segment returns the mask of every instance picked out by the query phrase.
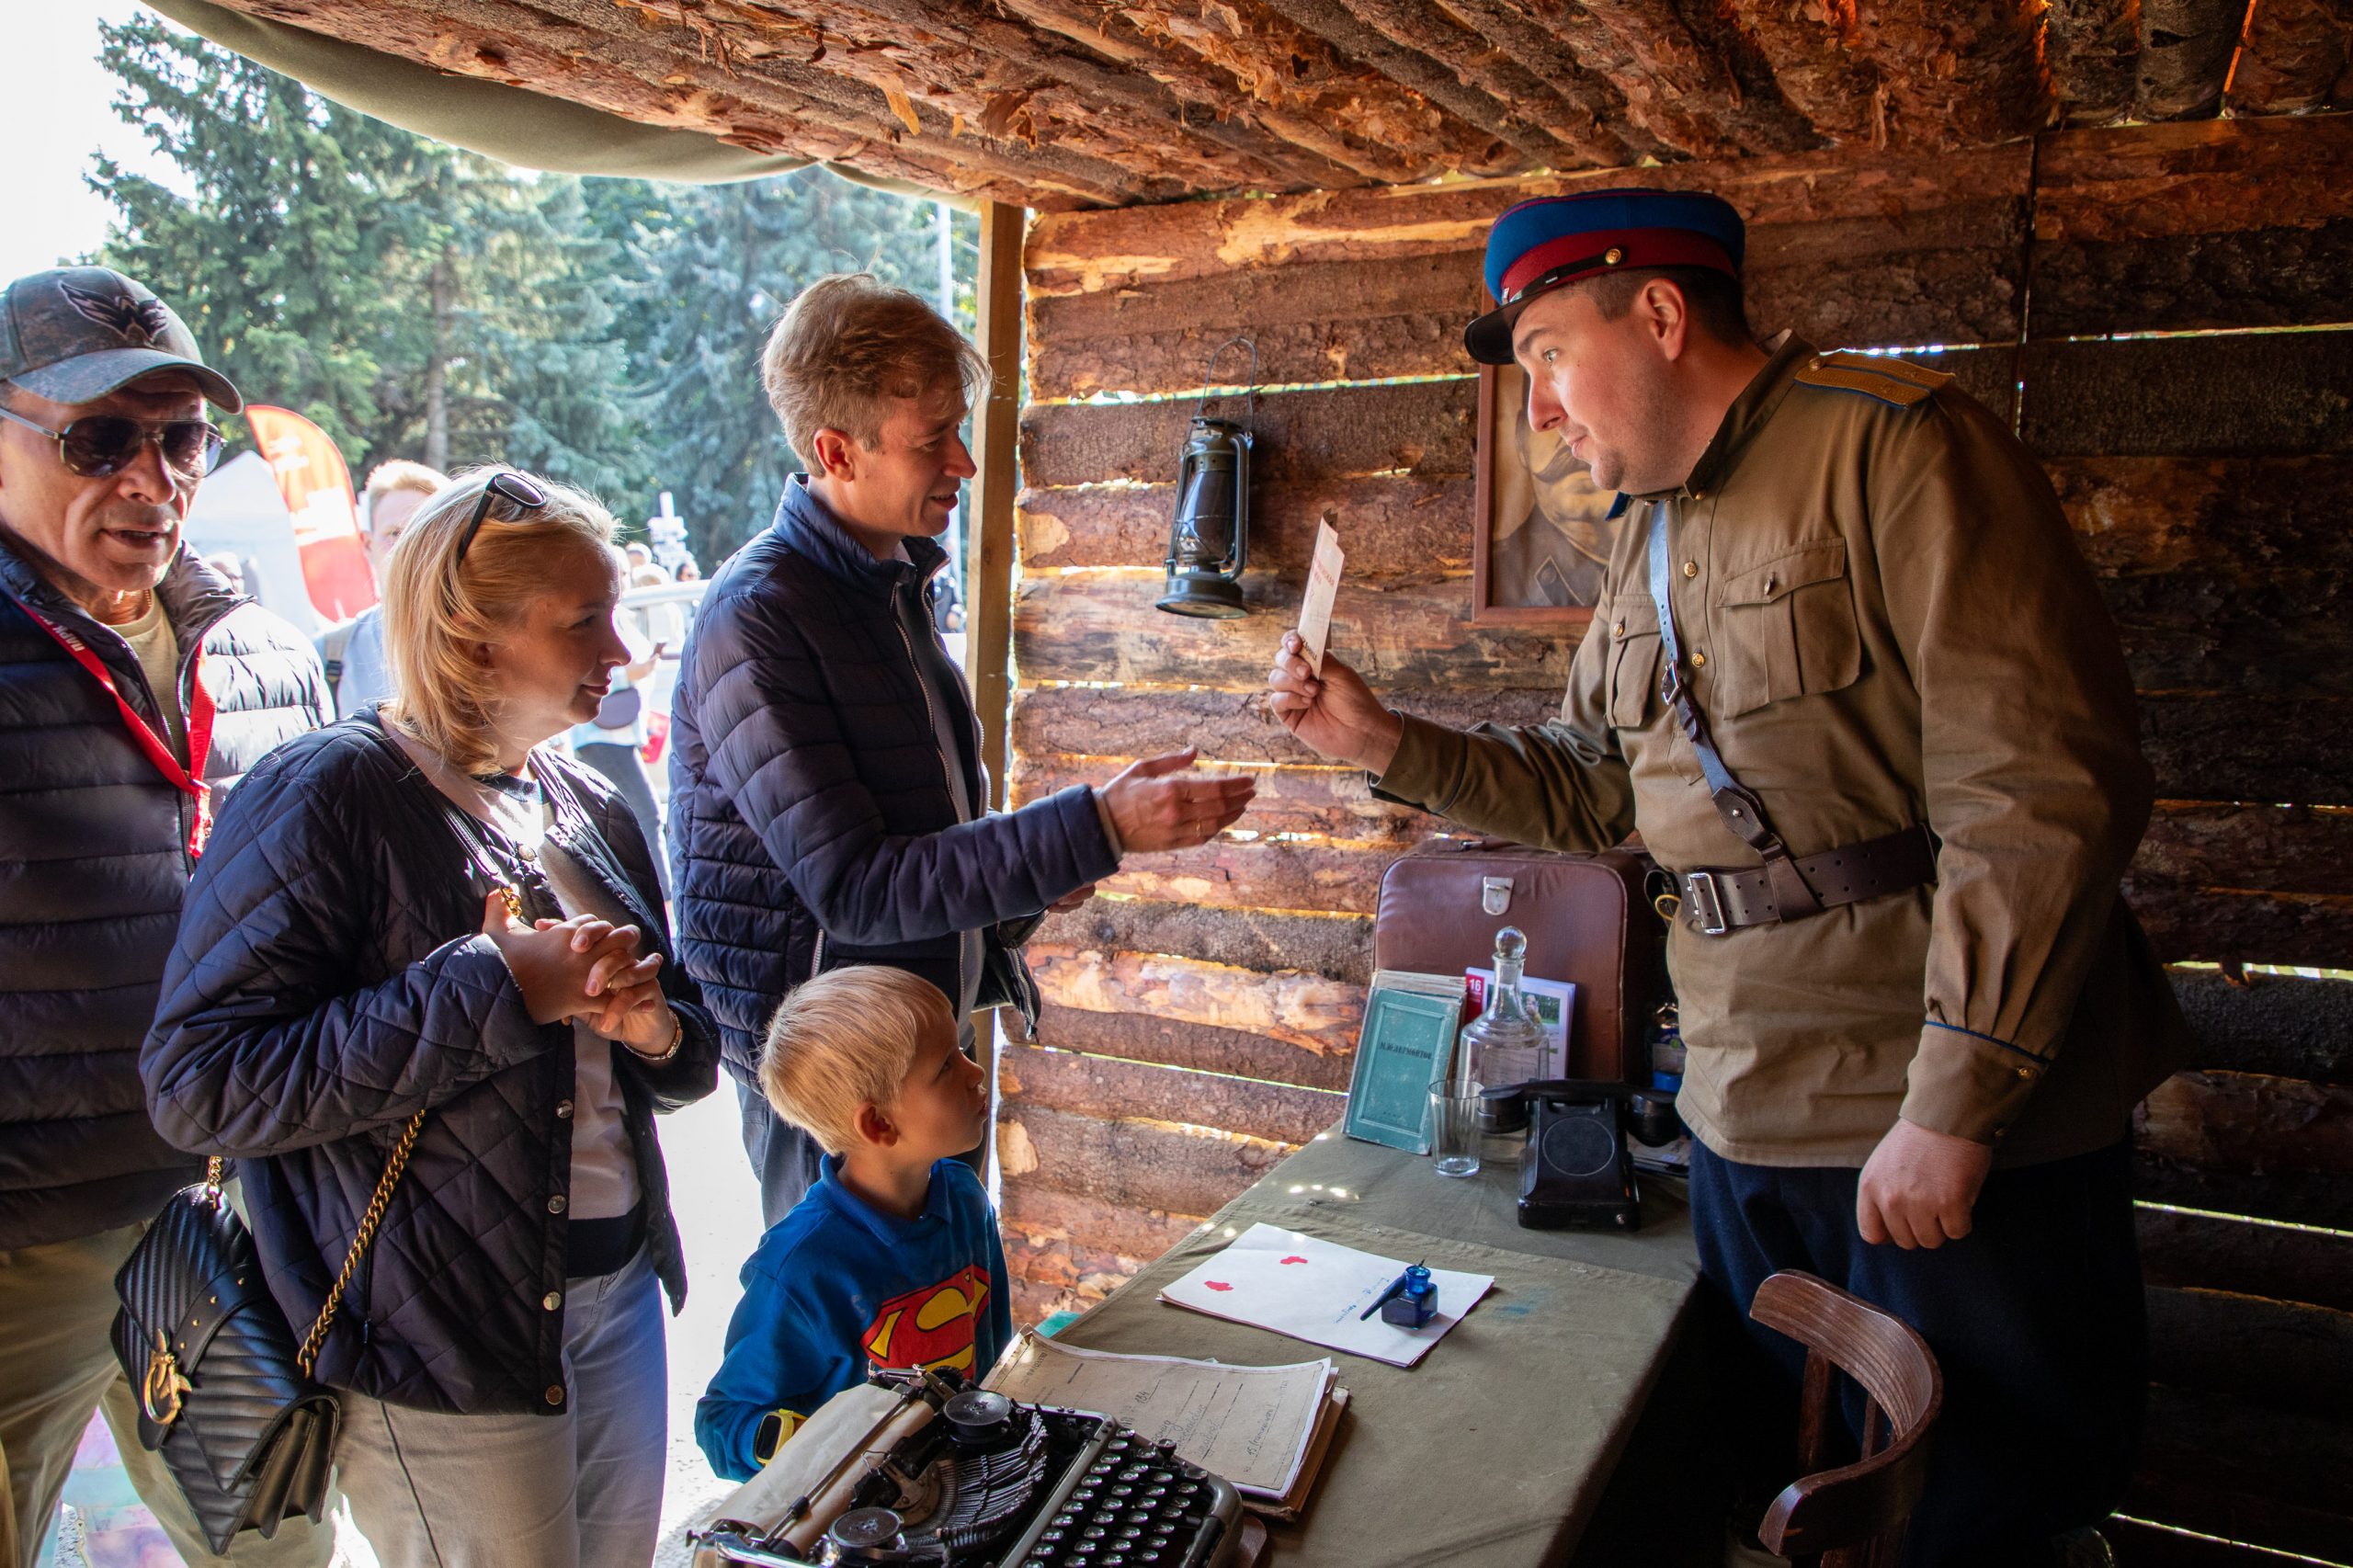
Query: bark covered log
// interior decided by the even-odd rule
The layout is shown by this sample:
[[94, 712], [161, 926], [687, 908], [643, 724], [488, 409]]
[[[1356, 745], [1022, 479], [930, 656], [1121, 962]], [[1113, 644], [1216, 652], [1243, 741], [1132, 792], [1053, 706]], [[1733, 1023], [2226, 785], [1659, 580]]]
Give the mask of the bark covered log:
[[1288, 1144], [1139, 1120], [1105, 1121], [1037, 1107], [1001, 1119], [1000, 1153], [1009, 1142], [1026, 1150], [1029, 1168], [1017, 1171], [1012, 1159], [1004, 1163], [1007, 1176], [1121, 1207], [1188, 1214], [1211, 1214], [1241, 1193], [1291, 1151]]
[[2290, 699], [2262, 692], [2143, 693], [2140, 701], [2143, 749], [2154, 770], [2161, 796], [2353, 804], [2353, 702], [2344, 699]]
[[[1017, 700], [1012, 728], [1017, 750], [1066, 752], [1108, 756], [1156, 755], [1194, 744], [1208, 757], [1227, 761], [1313, 764], [1324, 761], [1298, 743], [1266, 710], [1263, 691], [1222, 691], [1208, 689], [1135, 689], [1065, 687], [1026, 689]], [[1382, 700], [1393, 709], [1458, 728], [1484, 721], [1508, 724], [1538, 724], [1558, 714], [1562, 693], [1548, 688], [1470, 691], [1381, 688]], [[2225, 721], [2217, 729], [2236, 727]]]
[[1580, 142], [1574, 129], [1559, 132], [1460, 78], [1450, 70], [1412, 48], [1402, 46], [1340, 0], [1261, 0], [1291, 24], [1327, 41], [1340, 53], [1360, 61], [1444, 108], [1458, 118], [1506, 142], [1537, 164], [1614, 166], [1622, 162], [1623, 142]]
[[[1360, 987], [1370, 984], [1370, 924], [1362, 917], [1214, 909], [1188, 904], [1100, 896], [1072, 912], [1048, 917], [1036, 939], [1056, 948], [1109, 955], [1124, 952], [1174, 955], [1211, 964], [1263, 972], [1299, 971]], [[1285, 1044], [1281, 1050], [1295, 1054], [1301, 1048]], [[1265, 1074], [1293, 1082], [1290, 1074]]]
[[[1291, 582], [1303, 581], [1323, 516], [1333, 513], [1351, 575], [1376, 579], [1467, 571], [1472, 563], [1473, 493], [1471, 480], [1371, 477], [1258, 487], [1252, 496], [1250, 566]], [[1109, 566], [1153, 567], [1164, 561], [1177, 492], [1173, 483], [1116, 488], [1072, 488], [1024, 491], [1017, 518], [1022, 562], [1027, 569]]]
[[[1089, 1011], [1142, 1013], [1222, 1028], [1244, 1030], [1320, 1054], [1340, 1056], [1352, 1051], [1362, 1014], [1364, 987], [1294, 970], [1265, 973], [1161, 954], [1109, 953], [1033, 941], [1026, 950], [1043, 998], [1058, 1006]], [[1135, 857], [1134, 863], [1156, 861], [1162, 857]]]
[[2353, 452], [2353, 329], [2270, 335], [2028, 345], [2022, 361], [2025, 384], [2022, 437], [2042, 457], [2326, 454]]
[[2353, 306], [2353, 190], [2337, 172], [2353, 160], [2353, 122], [2338, 116], [2299, 119], [2204, 121], [2141, 128], [2131, 133], [2067, 132], [2044, 139], [2039, 159], [2035, 226], [2033, 330], [2040, 336], [2241, 326], [2302, 325], [2345, 321]]
[[2175, 990], [2196, 1042], [2194, 1066], [2353, 1085], [2353, 982], [2257, 973], [2236, 984], [2211, 971], [2177, 971], [2174, 976]]
[[2052, 0], [2046, 15], [2046, 58], [2054, 93], [2068, 125], [2104, 126], [2125, 115], [2134, 101], [2139, 45], [2139, 0]]
[[2250, 1224], [2225, 1219], [2145, 1208], [2135, 1212], [2136, 1227], [2144, 1273], [2152, 1284], [2227, 1290], [2274, 1300], [2353, 1310], [2353, 1238], [2291, 1227]]
[[320, 0], [232, 0], [233, 8], [466, 76], [514, 85], [561, 85], [563, 95], [585, 106], [644, 123], [698, 131], [756, 152], [832, 160], [939, 189], [1048, 208], [1122, 202], [1139, 196], [1126, 172], [1098, 162], [1038, 161], [1027, 167], [983, 146], [952, 148], [940, 140], [907, 136], [880, 97], [850, 83], [801, 92], [766, 74], [710, 85], [701, 67], [662, 50], [645, 51], [657, 64], [647, 64], [627, 43], [583, 28], [572, 33], [518, 5], [482, 2], [458, 9], [345, 9]]
[[1738, 24], [1770, 67], [1783, 97], [1833, 145], [1889, 145], [1886, 107], [1878, 73], [1863, 59], [1864, 44], [1854, 8], [1847, 6], [1754, 4], [1731, 8]]
[[1211, 1128], [1294, 1144], [1302, 1143], [1338, 1120], [1345, 1107], [1345, 1095], [1329, 1090], [1290, 1086], [1171, 1066], [1119, 1060], [1029, 1045], [1008, 1046], [1000, 1062], [1000, 1087], [1006, 1111], [1017, 1115], [1034, 1107], [1105, 1119], [1138, 1118]]
[[1219, 1073], [1276, 1084], [1341, 1092], [1347, 1088], [1352, 1058], [1311, 1052], [1253, 1034], [1138, 1014], [1094, 1012], [1050, 1005], [1042, 1011], [1036, 1035], [1038, 1042], [1063, 1051]]
[[[1429, 479], [1471, 473], [1477, 381], [1469, 377], [1446, 381], [1318, 389], [1259, 398], [1251, 422], [1257, 439], [1252, 454], [1252, 481], [1256, 485], [1404, 472]], [[1188, 399], [1147, 403], [1031, 407], [1022, 418], [1022, 473], [1032, 486], [1097, 483], [1109, 480], [1171, 484], [1195, 406]]]
[[2226, 105], [2233, 113], [2250, 115], [2287, 114], [2353, 103], [2353, 6], [2345, 0], [2263, 0], [2250, 14], [2243, 47], [2226, 91]]
[[[1370, 113], [1360, 96], [1348, 105], [1358, 112], [1316, 114], [1292, 106], [1307, 95], [1254, 93], [1250, 84], [1287, 85], [1288, 71], [1256, 70], [1245, 83], [1231, 69], [1196, 51], [1153, 12], [1080, 0], [1006, 0], [1006, 9], [1040, 29], [1056, 33], [1159, 82], [1186, 103], [1211, 116], [1235, 115], [1357, 176], [1385, 183], [1406, 183], [1477, 164], [1484, 140], [1447, 134], [1453, 123], [1418, 96], [1383, 82], [1401, 102]], [[1380, 78], [1359, 72], [1355, 79], [1361, 92]], [[1353, 183], [1326, 177], [1324, 185]]]
[[[1478, 250], [1495, 215], [1518, 200], [1625, 183], [1622, 170], [1398, 189], [1339, 191], [1258, 199], [1173, 203], [1116, 211], [1048, 214], [1031, 226], [1024, 255], [1032, 298], [1222, 276], [1238, 269], [1315, 261], [1386, 260]], [[1912, 232], [1926, 215], [1973, 202], [2024, 202], [2032, 151], [2023, 144], [1949, 154], [1814, 152], [1705, 164], [1675, 164], [1641, 171], [1643, 185], [1716, 192], [1739, 210], [1759, 246], [1766, 228], [1857, 220], [1883, 225], [1875, 245]], [[1998, 233], [1980, 243], [2003, 244]]]
[[2209, 118], [2216, 111], [2249, 8], [2249, 0], [2140, 0], [2140, 48], [2136, 70], [2136, 113], [2143, 119], [2160, 120]]
[[2160, 881], [2127, 883], [2127, 897], [2159, 958], [2169, 962], [2204, 961], [2341, 968], [2353, 965], [2353, 897], [2302, 893], [2276, 893], [2186, 886]]
[[1165, 87], [1143, 74], [1122, 71], [1065, 40], [980, 8], [926, 6], [909, 0], [844, 0], [805, 18], [787, 17], [752, 0], [622, 0], [623, 5], [658, 19], [678, 21], [724, 48], [736, 35], [780, 28], [829, 42], [824, 65], [898, 97], [903, 120], [917, 102], [975, 126], [995, 122], [1017, 131], [1034, 145], [1066, 142], [1106, 142], [1117, 148], [1115, 162], [1176, 176], [1192, 188], [1236, 188], [1270, 182], [1278, 186], [1329, 180], [1340, 170], [1248, 125], [1208, 116], [1190, 117]]
[[2338, 1417], [2353, 1406], [2353, 1315], [2324, 1306], [2268, 1300], [2211, 1289], [2155, 1287], [2147, 1291], [2152, 1381], [2176, 1388], [2234, 1395], [2270, 1409]]
[[1949, 0], [1882, 0], [1859, 11], [1864, 53], [1878, 74], [1887, 102], [1890, 141], [1903, 146], [1969, 147], [1989, 144], [2032, 133], [2050, 123], [2057, 108], [2039, 46], [2040, 4], [2005, 0], [1955, 6]]
[[1574, 18], [1506, 0], [1445, 0], [1446, 7], [1493, 46], [1542, 80], [1563, 80], [1590, 73], [1614, 90], [1627, 122], [1656, 145], [1691, 157], [1712, 158], [1739, 155], [1745, 144], [1723, 125], [1718, 112], [1731, 105], [1730, 78], [1721, 62], [1688, 47], [1688, 38], [1668, 6], [1655, 6], [1661, 26], [1673, 31], [1646, 51], [1637, 52], [1619, 33], [1579, 6]]
[[[1245, 577], [1245, 597], [1255, 612], [1237, 620], [1203, 621], [1154, 612], [1149, 608], [1160, 584], [1158, 574], [1091, 573], [1029, 579], [1020, 587], [1014, 616], [1015, 650], [1024, 680], [1204, 686], [1259, 691], [1299, 604], [1297, 588], [1251, 574]], [[1330, 647], [1379, 687], [1450, 687], [1462, 691], [1564, 687], [1574, 644], [1558, 633], [1518, 625], [1472, 625], [1467, 577], [1381, 589], [1343, 580], [1336, 601]]]

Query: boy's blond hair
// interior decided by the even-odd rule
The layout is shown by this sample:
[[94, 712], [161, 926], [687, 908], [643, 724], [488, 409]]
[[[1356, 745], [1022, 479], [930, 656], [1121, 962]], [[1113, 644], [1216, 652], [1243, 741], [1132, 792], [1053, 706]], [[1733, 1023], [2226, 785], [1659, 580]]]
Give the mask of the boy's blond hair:
[[939, 988], [911, 972], [880, 965], [853, 965], [816, 976], [788, 994], [769, 1023], [758, 1069], [763, 1093], [779, 1116], [809, 1131], [829, 1153], [842, 1153], [856, 1142], [858, 1112], [867, 1103], [888, 1108], [896, 1101], [926, 1028], [954, 1028], [954, 1014]]

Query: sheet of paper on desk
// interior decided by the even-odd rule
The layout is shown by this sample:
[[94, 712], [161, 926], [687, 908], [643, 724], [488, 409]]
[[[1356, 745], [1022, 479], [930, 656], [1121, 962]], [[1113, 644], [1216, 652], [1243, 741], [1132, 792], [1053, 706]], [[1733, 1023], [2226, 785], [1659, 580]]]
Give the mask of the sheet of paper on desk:
[[1262, 1223], [1254, 1224], [1228, 1247], [1161, 1291], [1160, 1301], [1403, 1367], [1414, 1366], [1494, 1284], [1493, 1277], [1432, 1268], [1440, 1310], [1431, 1324], [1414, 1331], [1361, 1314], [1413, 1260], [1383, 1257]]
[[1316, 676], [1320, 676], [1332, 611], [1343, 567], [1343, 554], [1328, 510], [1320, 523], [1298, 625], [1304, 655]]
[[1066, 1346], [1025, 1331], [985, 1380], [986, 1386], [1017, 1400], [1108, 1415], [1153, 1440], [1173, 1440], [1180, 1456], [1245, 1489], [1280, 1497], [1295, 1479], [1336, 1371], [1330, 1358], [1274, 1367], [1232, 1365], [1169, 1357], [1120, 1355]]

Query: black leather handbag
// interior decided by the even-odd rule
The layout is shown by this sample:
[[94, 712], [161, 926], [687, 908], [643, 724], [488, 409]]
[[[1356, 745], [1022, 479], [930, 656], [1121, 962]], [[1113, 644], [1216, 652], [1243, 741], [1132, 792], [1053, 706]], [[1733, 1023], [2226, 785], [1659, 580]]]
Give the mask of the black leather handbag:
[[267, 1539], [290, 1517], [322, 1518], [329, 1492], [340, 1414], [337, 1394], [312, 1379], [312, 1368], [348, 1284], [379, 1226], [425, 1121], [422, 1110], [406, 1122], [333, 1286], [300, 1346], [267, 1287], [252, 1234], [226, 1200], [222, 1160], [210, 1161], [205, 1180], [176, 1192], [118, 1273], [116, 1284], [121, 1302], [112, 1331], [114, 1352], [140, 1395], [139, 1440], [163, 1456], [215, 1552], [226, 1553], [239, 1532], [255, 1528]]

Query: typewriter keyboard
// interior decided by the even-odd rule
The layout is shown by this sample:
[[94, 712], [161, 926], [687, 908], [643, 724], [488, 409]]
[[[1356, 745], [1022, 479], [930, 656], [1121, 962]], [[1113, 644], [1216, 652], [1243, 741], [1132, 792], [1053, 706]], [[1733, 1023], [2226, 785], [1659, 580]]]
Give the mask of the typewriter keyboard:
[[1173, 1445], [1156, 1444], [1124, 1429], [1111, 1438], [1042, 1525], [1018, 1561], [1021, 1568], [1181, 1568], [1185, 1564], [1208, 1562], [1228, 1521], [1217, 1517], [1220, 1485], [1197, 1468], [1174, 1456]]

